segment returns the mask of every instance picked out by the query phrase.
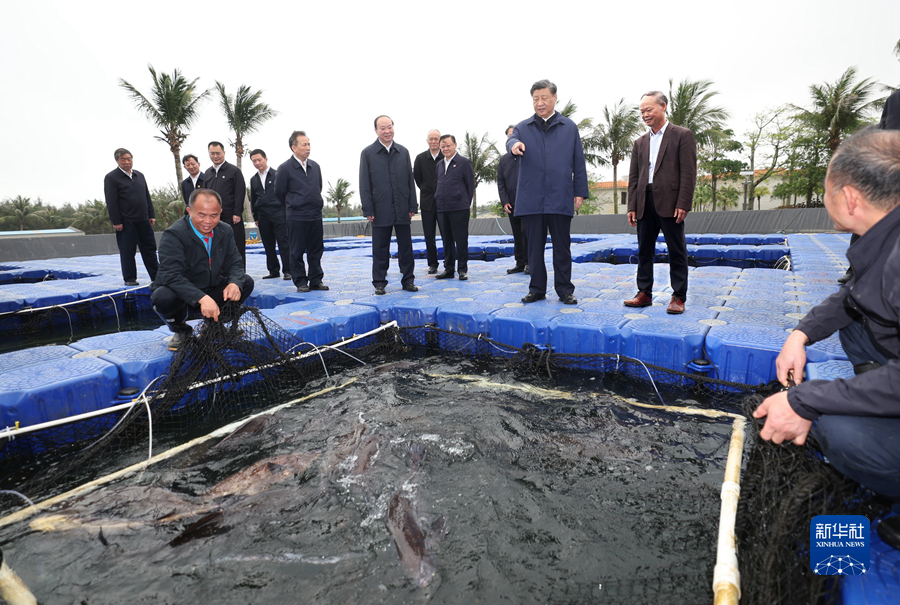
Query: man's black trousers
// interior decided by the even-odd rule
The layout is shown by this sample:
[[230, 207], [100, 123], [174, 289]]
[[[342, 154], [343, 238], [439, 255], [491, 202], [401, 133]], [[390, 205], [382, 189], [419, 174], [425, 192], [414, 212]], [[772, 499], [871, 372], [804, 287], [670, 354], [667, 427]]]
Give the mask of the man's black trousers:
[[544, 260], [544, 254], [548, 231], [551, 237], [554, 273], [554, 286], [557, 294], [561, 297], [574, 293], [575, 289], [571, 279], [570, 228], [572, 217], [564, 215], [550, 214], [538, 214], [521, 216], [528, 244], [527, 253], [530, 276], [529, 293], [545, 295], [547, 290], [547, 272]]
[[384, 287], [388, 284], [387, 277], [390, 261], [390, 247], [392, 231], [396, 234], [398, 249], [398, 257], [402, 285], [414, 285], [415, 281], [414, 271], [415, 267], [415, 261], [413, 253], [410, 224], [380, 227], [372, 226], [372, 254], [373, 258], [372, 275], [372, 282], [375, 287]]
[[444, 254], [444, 269], [452, 274], [456, 266], [461, 274], [467, 272], [468, 252], [468, 231], [469, 209], [447, 212], [438, 212], [438, 219], [441, 229]]
[[[304, 221], [288, 220], [288, 227], [290, 242], [290, 272], [295, 286], [315, 286], [322, 283], [324, 272], [321, 265], [321, 260], [324, 251], [323, 232], [323, 225], [322, 220]], [[308, 273], [303, 258], [304, 252], [309, 266]]]
[[155, 279], [158, 267], [157, 249], [155, 235], [149, 220], [138, 222], [122, 222], [123, 229], [116, 232], [116, 239], [120, 254], [120, 260], [124, 282], [137, 281], [137, 271], [135, 259], [136, 248], [140, 250], [144, 265], [150, 277], [151, 281]]
[[677, 223], [675, 217], [663, 217], [658, 215], [655, 208], [652, 191], [647, 191], [643, 217], [637, 221], [638, 254], [637, 289], [651, 297], [654, 281], [653, 267], [656, 249], [656, 241], [660, 231], [663, 232], [668, 251], [670, 271], [670, 283], [673, 294], [685, 302], [688, 283], [688, 261], [684, 227], [684, 222]]

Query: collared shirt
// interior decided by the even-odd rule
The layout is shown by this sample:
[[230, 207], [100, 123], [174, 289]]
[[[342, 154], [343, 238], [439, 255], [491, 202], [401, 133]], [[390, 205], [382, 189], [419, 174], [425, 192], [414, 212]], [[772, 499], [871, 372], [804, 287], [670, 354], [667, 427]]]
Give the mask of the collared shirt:
[[449, 166], [449, 165], [456, 156], [456, 152], [453, 157], [447, 158], [445, 156], [444, 160], [445, 174]]
[[554, 116], [556, 112], [554, 111], [551, 115], [546, 118], [541, 118], [544, 119], [545, 123], [548, 122]]
[[223, 166], [225, 162], [224, 161], [218, 165], [214, 165], [214, 170], [217, 176], [218, 173], [218, 170]]
[[264, 191], [265, 189], [266, 176], [269, 170], [268, 166], [265, 171], [259, 171], [259, 175], [262, 188], [263, 188]]
[[649, 164], [650, 162], [649, 183], [653, 184], [653, 176], [655, 169], [656, 162], [663, 136], [668, 124], [667, 120], [657, 133], [653, 133], [651, 128], [650, 139], [650, 143]]
[[436, 161], [439, 155], [442, 155], [440, 151], [439, 152], [431, 154], [432, 156], [433, 161]]
[[133, 180], [133, 174], [125, 171], [125, 170], [120, 167], [119, 168], [123, 173], [127, 175], [129, 179]]
[[307, 161], [305, 160], [300, 160], [295, 154], [294, 158], [300, 165], [304, 171], [308, 176]]
[[197, 183], [201, 175], [202, 175], [202, 171], [195, 176], [188, 176], [191, 178], [192, 184], [195, 189], [197, 188]]
[[389, 145], [385, 145], [379, 140], [379, 141], [389, 154], [390, 154], [392, 143]]
[[206, 250], [208, 254], [209, 259], [209, 263], [211, 266], [211, 246], [213, 238], [214, 232], [211, 231], [208, 236], [204, 236], [194, 225], [192, 221], [188, 217], [188, 221], [193, 231], [203, 243]]

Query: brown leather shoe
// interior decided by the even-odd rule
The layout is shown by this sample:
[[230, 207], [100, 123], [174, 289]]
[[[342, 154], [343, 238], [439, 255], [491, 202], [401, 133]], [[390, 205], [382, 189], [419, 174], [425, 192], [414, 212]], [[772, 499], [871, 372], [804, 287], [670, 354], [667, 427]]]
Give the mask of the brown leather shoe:
[[685, 308], [684, 302], [677, 297], [673, 295], [667, 309], [667, 314], [681, 314], [684, 312]]
[[652, 305], [652, 298], [646, 294], [639, 291], [633, 299], [627, 300], [624, 301], [624, 305], [630, 307], [646, 307]]

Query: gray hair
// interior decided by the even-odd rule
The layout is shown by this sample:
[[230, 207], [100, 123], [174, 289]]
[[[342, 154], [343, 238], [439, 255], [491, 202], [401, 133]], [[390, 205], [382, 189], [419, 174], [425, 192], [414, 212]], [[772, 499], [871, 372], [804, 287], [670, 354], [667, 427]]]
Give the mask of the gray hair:
[[881, 210], [889, 211], [900, 205], [900, 132], [881, 130], [873, 126], [864, 129], [846, 139], [833, 156], [829, 165], [827, 179], [838, 189], [851, 186], [859, 190], [868, 203]]
[[220, 194], [214, 190], [210, 189], [202, 188], [198, 188], [193, 191], [190, 196], [188, 202], [188, 207], [193, 208], [195, 200], [199, 195], [213, 196], [218, 202], [221, 209], [222, 205], [222, 200]]
[[116, 161], [117, 161], [123, 156], [127, 154], [128, 155], [132, 155], [130, 151], [124, 148], [120, 148], [116, 150], [115, 149], [114, 156]]
[[662, 92], [657, 90], [653, 90], [645, 93], [641, 97], [641, 99], [648, 96], [653, 97], [657, 104], [662, 105], [668, 105], [668, 99], [666, 95]]
[[545, 78], [536, 82], [532, 85], [530, 94], [533, 96], [535, 91], [538, 90], [548, 88], [553, 96], [557, 94], [557, 88], [555, 84]]

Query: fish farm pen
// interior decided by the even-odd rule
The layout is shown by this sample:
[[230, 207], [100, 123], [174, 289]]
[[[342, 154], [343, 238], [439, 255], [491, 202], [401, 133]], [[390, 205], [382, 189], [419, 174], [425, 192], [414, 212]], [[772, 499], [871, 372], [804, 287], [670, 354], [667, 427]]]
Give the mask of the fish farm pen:
[[[42, 603], [182, 602], [215, 594], [216, 603], [277, 602], [303, 593], [305, 602], [640, 603], [896, 603], [900, 594], [900, 556], [871, 533], [871, 559], [863, 576], [816, 576], [809, 567], [809, 521], [817, 514], [859, 514], [874, 522], [889, 511], [885, 502], [833, 470], [810, 443], [802, 447], [763, 443], [750, 412], [775, 390], [775, 359], [789, 333], [806, 312], [838, 288], [850, 235], [827, 233], [689, 234], [690, 286], [684, 315], [665, 314], [670, 293], [666, 244], [658, 243], [653, 306], [634, 310], [621, 303], [634, 295], [637, 247], [634, 234], [572, 234], [572, 274], [578, 305], [563, 305], [554, 297], [524, 306], [529, 276], [506, 273], [514, 250], [510, 236], [470, 235], [468, 281], [433, 279], [419, 260], [415, 293], [403, 291], [393, 262], [386, 296], [375, 296], [371, 281], [371, 239], [360, 235], [328, 238], [323, 263], [328, 291], [297, 292], [290, 281], [258, 279], [267, 272], [261, 245], [247, 246], [247, 270], [257, 285], [243, 308], [228, 308], [221, 324], [193, 318], [194, 334], [176, 354], [166, 349], [170, 333], [151, 309], [147, 274], [137, 287], [123, 287], [117, 254], [0, 262], [0, 548], [7, 563]], [[836, 335], [808, 348], [807, 378], [847, 378], [854, 373]], [[424, 259], [424, 240], [414, 237], [415, 256]]]

